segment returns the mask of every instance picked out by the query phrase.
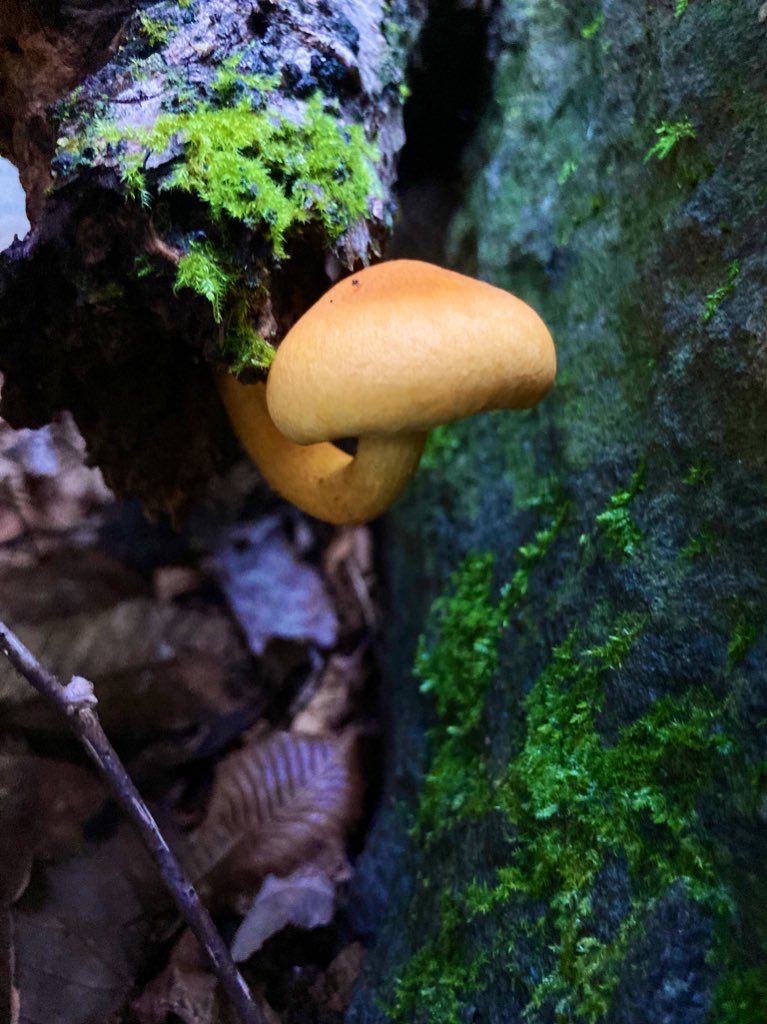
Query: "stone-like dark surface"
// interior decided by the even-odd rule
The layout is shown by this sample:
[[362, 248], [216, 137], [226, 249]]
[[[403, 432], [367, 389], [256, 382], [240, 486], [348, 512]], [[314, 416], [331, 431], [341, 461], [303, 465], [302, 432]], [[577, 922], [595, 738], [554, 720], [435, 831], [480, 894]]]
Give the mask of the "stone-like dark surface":
[[[392, 600], [387, 657], [395, 728], [390, 796], [360, 870], [366, 922], [378, 914], [378, 937], [347, 1019], [352, 1024], [389, 1021], [559, 1024], [603, 1020], [616, 1024], [725, 1024], [763, 1020], [767, 926], [763, 873], [767, 585], [767, 258], [763, 244], [767, 227], [767, 19], [760, 0], [572, 3], [508, 1], [494, 12], [489, 35], [494, 82], [480, 131], [465, 161], [466, 200], [452, 223], [449, 262], [522, 296], [538, 309], [552, 328], [559, 354], [558, 385], [537, 410], [519, 415], [495, 414], [451, 429], [387, 525]], [[586, 810], [540, 812], [457, 814], [437, 825], [431, 839], [416, 830], [424, 774], [434, 770], [442, 726], [412, 672], [417, 634], [426, 628], [431, 648], [448, 642], [428, 609], [435, 598], [452, 592], [449, 576], [471, 552], [495, 554], [495, 587], [510, 581], [521, 563], [517, 548], [532, 541], [562, 502], [569, 502], [567, 518], [499, 636], [500, 668], [488, 682], [481, 726], [492, 788], [512, 764], [523, 786], [533, 786], [522, 756], [532, 743], [523, 701], [537, 698], [554, 650], [576, 628], [587, 661], [624, 615], [639, 625], [625, 658], [600, 674], [593, 712], [603, 753], [623, 744], [639, 765], [660, 734], [630, 750], [629, 729], [666, 705], [681, 728], [707, 703], [714, 709], [705, 744], [725, 732], [733, 741], [701, 752], [671, 743], [656, 781], [672, 804], [682, 779], [699, 779], [686, 796], [688, 812], [674, 845], [664, 848], [666, 825], [638, 812], [633, 855], [609, 847], [616, 794], [596, 784], [589, 812], [605, 800], [604, 841], [583, 921], [556, 917], [557, 889], [534, 884], [478, 916], [467, 909], [466, 887], [474, 880], [496, 885], [497, 870], [515, 865], [549, 837], [556, 851], [574, 849]], [[694, 837], [727, 909], [689, 887], [679, 859], [683, 836]], [[464, 928], [446, 926], [446, 896], [466, 915]], [[567, 952], [565, 932], [570, 923], [582, 946]], [[550, 739], [568, 749], [568, 726]], [[590, 975], [586, 960], [596, 947], [599, 964]], [[423, 742], [423, 725], [435, 726], [431, 743]], [[576, 683], [562, 672], [561, 694]], [[628, 785], [624, 798], [642, 800]]]

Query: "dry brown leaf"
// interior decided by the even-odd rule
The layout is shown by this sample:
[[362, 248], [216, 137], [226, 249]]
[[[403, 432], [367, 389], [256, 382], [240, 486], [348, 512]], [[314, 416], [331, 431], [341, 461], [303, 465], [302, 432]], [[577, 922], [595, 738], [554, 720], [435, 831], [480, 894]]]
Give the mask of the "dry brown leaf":
[[363, 965], [365, 954], [364, 946], [359, 942], [353, 942], [342, 950], [329, 965], [321, 978], [310, 987], [309, 993], [318, 1004], [336, 1012], [345, 1013], [350, 1003], [354, 985]]
[[162, 602], [170, 602], [180, 596], [194, 591], [199, 588], [204, 578], [202, 573], [197, 569], [186, 566], [171, 566], [162, 567], [155, 570], [153, 580], [155, 597]]
[[141, 576], [110, 557], [96, 550], [62, 550], [42, 559], [28, 560], [26, 564], [3, 565], [0, 592], [0, 617], [5, 621], [38, 625], [56, 617], [98, 612], [131, 598], [146, 596], [147, 588]]
[[112, 501], [113, 496], [104, 483], [100, 472], [85, 465], [85, 445], [70, 415], [62, 414], [52, 423], [40, 429], [14, 431], [3, 422], [0, 428], [0, 505], [16, 514], [23, 530], [61, 532], [71, 529], [93, 511]]
[[159, 895], [157, 871], [131, 827], [125, 824], [105, 843], [87, 846], [79, 856], [41, 870], [37, 885], [30, 888], [13, 911], [16, 954], [16, 985], [19, 991], [22, 1024], [90, 1024], [108, 1021], [123, 1003], [147, 957], [148, 915], [156, 906]]
[[210, 559], [209, 564], [243, 630], [253, 653], [260, 657], [271, 638], [310, 642], [324, 648], [333, 647], [337, 636], [337, 619], [319, 572], [298, 560], [286, 538], [281, 521], [278, 517], [269, 517], [230, 530], [223, 536], [223, 541]]
[[0, 907], [9, 907], [21, 894], [27, 886], [33, 858], [41, 838], [40, 830], [36, 814], [36, 782], [31, 772], [24, 770], [24, 758], [3, 753], [0, 757], [0, 865]]
[[238, 962], [245, 961], [262, 947], [268, 939], [288, 925], [292, 925], [305, 929], [312, 929], [329, 923], [333, 918], [335, 899], [335, 886], [325, 873], [315, 866], [307, 865], [285, 877], [278, 877], [272, 874], [267, 875], [257, 895], [235, 934], [231, 947], [232, 957]]
[[213, 1024], [216, 1019], [216, 977], [210, 972], [208, 963], [195, 936], [188, 928], [183, 933], [174, 947], [167, 965], [160, 975], [147, 985], [143, 993], [133, 1002], [133, 1009], [140, 1024], [163, 1024], [172, 1013], [174, 1020], [189, 1024]]
[[82, 843], [84, 823], [102, 807], [107, 795], [105, 784], [96, 774], [81, 766], [56, 760], [27, 756], [23, 761], [24, 770], [32, 776], [36, 789], [36, 799], [34, 805], [27, 805], [27, 815], [34, 815], [38, 825], [40, 836], [35, 852], [36, 858], [56, 859], [71, 855]]
[[371, 594], [374, 579], [371, 531], [366, 526], [340, 528], [323, 553], [323, 570], [333, 597], [343, 633], [352, 633], [364, 628], [374, 629], [377, 621], [376, 609]]
[[0, 1021], [9, 1024], [18, 1024], [19, 1016], [19, 995], [15, 985], [15, 957], [13, 945], [13, 929], [12, 916], [8, 910], [0, 910]]
[[188, 867], [195, 878], [211, 875], [211, 886], [216, 892], [241, 893], [250, 898], [267, 873], [285, 875], [310, 862], [326, 869], [332, 878], [347, 868], [344, 852], [346, 831], [359, 813], [360, 781], [353, 738], [349, 735], [336, 739], [321, 739], [280, 732], [261, 742], [232, 753], [218, 766], [209, 806], [204, 821], [191, 837], [193, 847]]
[[8, 908], [19, 899], [27, 886], [34, 860], [69, 855], [82, 844], [82, 824], [103, 804], [105, 788], [98, 778], [78, 766], [25, 754], [0, 753], [0, 866], [0, 909]]
[[[230, 620], [221, 612], [211, 608], [200, 610], [160, 604], [149, 598], [138, 597], [122, 601], [100, 611], [85, 611], [72, 615], [61, 615], [33, 625], [11, 619], [11, 624], [22, 640], [60, 678], [68, 680], [73, 675], [83, 675], [95, 682], [97, 695], [102, 699], [98, 684], [101, 677], [123, 673], [138, 673], [145, 668], [172, 660], [181, 655], [204, 655], [216, 659], [223, 665], [229, 665], [233, 659], [242, 660], [242, 645]], [[32, 691], [4, 659], [0, 664], [0, 702], [17, 703], [29, 699]]]
[[367, 645], [362, 644], [350, 654], [335, 654], [331, 656], [324, 668], [315, 692], [304, 708], [293, 719], [292, 730], [307, 735], [329, 735], [336, 731], [349, 719], [353, 697], [358, 694], [364, 685], [367, 673], [365, 663]]
[[[215, 976], [211, 973], [208, 961], [191, 931], [186, 928], [172, 950], [169, 961], [164, 970], [148, 984], [142, 993], [131, 1005], [139, 1024], [217, 1024], [231, 1019], [231, 1012], [221, 1012], [222, 999]], [[280, 1018], [265, 1001], [261, 985], [256, 984], [251, 990], [254, 1000], [259, 1003], [265, 1024], [281, 1024]]]

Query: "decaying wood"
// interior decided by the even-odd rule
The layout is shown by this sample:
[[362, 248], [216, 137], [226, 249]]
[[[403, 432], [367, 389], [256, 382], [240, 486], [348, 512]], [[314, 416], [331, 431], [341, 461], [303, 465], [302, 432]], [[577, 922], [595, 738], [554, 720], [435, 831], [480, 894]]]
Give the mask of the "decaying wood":
[[[150, 508], [176, 512], [235, 450], [210, 378], [218, 329], [209, 304], [193, 292], [174, 293], [175, 264], [195, 239], [216, 236], [211, 210], [195, 195], [145, 204], [129, 197], [112, 152], [87, 152], [87, 159], [71, 159], [71, 142], [98, 119], [124, 129], [151, 128], [161, 114], [207, 98], [224, 61], [241, 58], [250, 73], [276, 76], [276, 90], [269, 103], [275, 114], [300, 120], [308, 98], [318, 92], [335, 102], [340, 124], [361, 125], [378, 152], [372, 163], [381, 188], [370, 196], [367, 213], [332, 242], [311, 226], [289, 238], [285, 259], [277, 257], [266, 233], [256, 225], [226, 223], [239, 259], [253, 269], [254, 293], [260, 296], [252, 322], [268, 341], [278, 343], [288, 326], [344, 270], [379, 258], [394, 216], [392, 195], [397, 155], [403, 143], [401, 85], [406, 54], [424, 14], [420, 1], [385, 4], [380, 0], [249, 0], [190, 0], [189, 4], [162, 2], [149, 7], [124, 0], [63, 5], [54, 15], [43, 3], [22, 4], [16, 0], [0, 11], [0, 152], [16, 161], [27, 192], [32, 231], [0, 257], [0, 369], [5, 377], [1, 412], [14, 425], [40, 426], [61, 408], [70, 409], [109, 485], [118, 492], [139, 495]], [[151, 194], [183, 152], [183, 139], [146, 162]], [[138, 276], [135, 262], [149, 253], [159, 266], [152, 276]]]

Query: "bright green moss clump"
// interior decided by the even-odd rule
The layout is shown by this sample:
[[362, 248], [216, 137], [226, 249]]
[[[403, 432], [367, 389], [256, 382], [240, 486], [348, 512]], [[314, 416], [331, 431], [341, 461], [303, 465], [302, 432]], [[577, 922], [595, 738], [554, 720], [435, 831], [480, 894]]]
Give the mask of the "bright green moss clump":
[[636, 497], [644, 488], [645, 460], [642, 459], [627, 488], [620, 489], [611, 496], [607, 508], [595, 517], [603, 532], [609, 553], [615, 557], [630, 557], [634, 555], [642, 538], [641, 530], [634, 522], [629, 508]]
[[163, 45], [167, 42], [171, 35], [178, 27], [174, 22], [167, 19], [154, 19], [144, 12], [140, 12], [139, 16], [141, 29], [144, 34], [152, 45], [157, 46]]
[[[714, 951], [723, 972], [714, 998], [724, 1020], [756, 1021], [766, 975], [746, 968], [732, 946], [734, 900], [717, 848], [698, 816], [707, 793], [747, 792], [749, 768], [732, 736], [736, 726], [733, 702], [701, 686], [675, 697], [661, 697], [608, 741], [599, 730], [608, 675], [619, 671], [649, 624], [646, 617], [625, 612], [605, 627], [602, 607], [552, 650], [549, 661], [524, 700], [526, 726], [518, 751], [504, 768], [494, 768], [483, 726], [488, 689], [499, 670], [498, 645], [511, 613], [526, 597], [530, 571], [544, 558], [565, 520], [563, 507], [548, 527], [518, 551], [519, 569], [496, 596], [493, 586], [494, 556], [471, 554], [452, 577], [450, 592], [436, 601], [427, 640], [421, 637], [415, 666], [424, 690], [434, 699], [437, 720], [430, 733], [432, 757], [418, 811], [414, 837], [427, 848], [475, 823], [498, 814], [506, 826], [506, 853], [479, 878], [456, 887], [421, 877], [417, 900], [437, 905], [438, 928], [393, 979], [389, 1013], [396, 1024], [458, 1024], [464, 1019], [465, 1001], [476, 997], [486, 977], [506, 976], [517, 1001], [531, 1021], [549, 1013], [558, 1024], [598, 1024], [610, 1009], [622, 966], [658, 904], [671, 889], [682, 890], [714, 923]], [[607, 923], [595, 900], [605, 870], [625, 875], [627, 907]], [[624, 512], [642, 485], [642, 465], [613, 509]]]
[[237, 285], [238, 269], [226, 252], [207, 244], [192, 243], [189, 251], [179, 262], [174, 290], [187, 287], [199, 293], [210, 302], [215, 322], [225, 324], [219, 353], [232, 372], [237, 373], [247, 368], [264, 370], [269, 368], [276, 351], [251, 325], [251, 308], [255, 295], [241, 285]]
[[740, 261], [734, 260], [728, 265], [727, 276], [725, 282], [706, 296], [703, 319], [706, 323], [711, 320], [721, 304], [724, 300], [735, 291], [736, 283], [738, 277], [740, 273]]
[[424, 836], [438, 827], [443, 828], [456, 817], [481, 812], [487, 805], [488, 783], [484, 769], [485, 755], [481, 725], [487, 688], [498, 668], [498, 640], [512, 610], [526, 594], [530, 571], [541, 561], [556, 537], [567, 513], [567, 506], [561, 506], [548, 528], [537, 533], [532, 543], [520, 548], [517, 553], [519, 567], [496, 601], [493, 595], [494, 560], [492, 555], [470, 555], [452, 578], [453, 592], [434, 604], [432, 626], [440, 640], [431, 646], [421, 636], [416, 657], [415, 673], [421, 680], [421, 691], [433, 695], [439, 721], [430, 734], [434, 754], [420, 806], [417, 828]]
[[229, 290], [232, 274], [230, 269], [226, 267], [220, 255], [212, 245], [192, 243], [188, 252], [179, 263], [176, 278], [175, 289], [190, 288], [196, 291], [210, 302], [216, 322], [221, 322], [223, 314], [223, 306]]
[[[605, 742], [596, 724], [604, 702], [604, 673], [620, 669], [643, 627], [642, 619], [619, 617], [602, 643], [584, 645], [575, 630], [559, 645], [525, 701], [527, 733], [523, 748], [498, 778], [490, 778], [485, 767], [465, 764], [460, 778], [474, 796], [463, 812], [499, 810], [508, 821], [509, 863], [497, 867], [495, 884], [472, 882], [458, 893], [442, 893], [440, 934], [415, 955], [397, 980], [392, 1012], [395, 1021], [459, 1024], [462, 998], [481, 987], [483, 961], [500, 958], [524, 1005], [554, 1007], [556, 1021], [595, 1023], [609, 1008], [623, 958], [656, 902], [673, 884], [680, 884], [718, 920], [728, 919], [732, 903], [698, 823], [698, 800], [736, 751], [725, 730], [726, 708], [706, 691], [658, 700], [646, 714], [622, 730], [613, 745]], [[625, 864], [631, 881], [632, 906], [610, 939], [601, 938], [591, 900], [601, 872], [610, 864]], [[456, 577], [450, 602], [465, 603], [471, 592], [478, 600], [473, 638], [486, 636], [479, 626], [481, 618], [497, 624], [499, 612], [488, 600], [487, 579], [490, 561], [474, 557]], [[519, 941], [539, 949], [537, 971], [519, 968], [514, 956]], [[458, 703], [450, 690], [439, 697], [446, 736], [454, 725]], [[452, 647], [457, 619], [444, 615], [440, 643]], [[489, 915], [494, 925], [489, 945], [485, 924], [481, 943], [471, 941], [472, 928]], [[480, 643], [480, 663], [486, 672], [495, 667], [494, 650]], [[496, 923], [503, 909], [510, 923], [504, 929]]]
[[661, 161], [666, 159], [682, 140], [696, 139], [697, 135], [694, 125], [688, 117], [676, 122], [663, 121], [655, 130], [657, 140], [644, 156], [645, 163], [654, 158]]
[[[122, 139], [135, 146], [123, 162], [122, 176], [131, 195], [140, 196], [146, 191], [146, 159], [151, 154], [163, 154], [176, 138], [184, 143], [184, 157], [159, 188], [193, 193], [206, 203], [217, 222], [228, 218], [264, 232], [278, 257], [286, 256], [286, 239], [301, 226], [317, 222], [327, 240], [334, 241], [355, 221], [367, 215], [369, 198], [380, 190], [371, 165], [378, 152], [365, 139], [361, 125], [344, 125], [335, 114], [327, 111], [325, 98], [318, 92], [307, 102], [302, 120], [294, 121], [269, 108], [266, 98], [275, 81], [261, 76], [247, 75], [238, 80], [254, 92], [228, 106], [206, 100], [193, 110], [159, 116], [152, 129], [120, 129], [108, 124], [98, 125], [93, 132], [104, 143], [119, 144]], [[214, 86], [218, 95], [225, 97], [233, 90], [233, 68], [224, 66]]]
[[[355, 222], [367, 216], [369, 199], [381, 190], [374, 170], [377, 148], [366, 140], [363, 126], [345, 124], [332, 104], [319, 92], [309, 99], [295, 120], [278, 112], [268, 99], [278, 83], [276, 78], [239, 71], [239, 55], [225, 62], [212, 85], [210, 97], [177, 112], [160, 114], [151, 129], [117, 126], [112, 121], [98, 120], [63, 150], [70, 160], [85, 162], [90, 149], [115, 157], [127, 194], [149, 208], [155, 191], [190, 193], [206, 204], [219, 238], [199, 244], [194, 242], [179, 264], [175, 288], [191, 287], [211, 303], [215, 320], [234, 330], [224, 346], [241, 365], [263, 364], [262, 354], [255, 354], [252, 337], [243, 350], [243, 332], [247, 316], [230, 325], [230, 310], [248, 290], [262, 286], [269, 267], [244, 269], [236, 255], [234, 228], [239, 224], [265, 237], [276, 257], [287, 258], [290, 240], [303, 231], [315, 231], [324, 247], [332, 244]], [[150, 157], [169, 153], [181, 143], [182, 152], [154, 185], [147, 166]]]

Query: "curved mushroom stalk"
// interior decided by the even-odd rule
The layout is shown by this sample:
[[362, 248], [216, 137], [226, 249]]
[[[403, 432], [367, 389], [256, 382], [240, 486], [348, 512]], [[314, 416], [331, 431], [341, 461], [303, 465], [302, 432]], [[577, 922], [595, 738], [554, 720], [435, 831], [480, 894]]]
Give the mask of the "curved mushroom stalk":
[[270, 486], [285, 498], [315, 517], [336, 524], [357, 524], [377, 518], [401, 495], [416, 472], [426, 438], [426, 432], [412, 432], [393, 435], [359, 437], [356, 456], [350, 456], [328, 441], [301, 446], [291, 441], [277, 429], [268, 411], [265, 384], [244, 385], [228, 374], [218, 375], [218, 388], [236, 434]]

